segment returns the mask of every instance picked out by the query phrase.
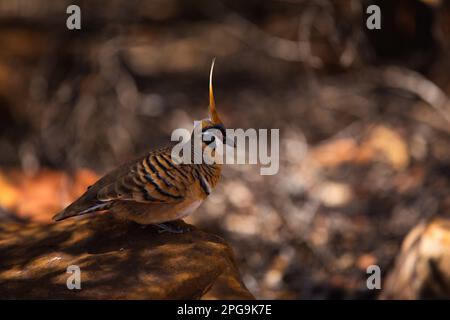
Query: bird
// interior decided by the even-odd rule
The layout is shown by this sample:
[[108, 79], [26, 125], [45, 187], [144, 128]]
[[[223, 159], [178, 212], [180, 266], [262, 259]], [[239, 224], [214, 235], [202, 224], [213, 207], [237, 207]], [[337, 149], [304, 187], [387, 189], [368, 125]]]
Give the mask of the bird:
[[[178, 163], [171, 157], [172, 145], [153, 150], [138, 158], [122, 165], [105, 175], [92, 185], [77, 199], [53, 217], [53, 221], [59, 221], [69, 218], [99, 211], [109, 210], [117, 219], [132, 221], [142, 225], [156, 225], [163, 231], [178, 233], [185, 231], [170, 225], [170, 222], [181, 219], [194, 212], [211, 193], [221, 178], [222, 164], [218, 163]], [[201, 126], [200, 134], [205, 135], [211, 129], [217, 130], [222, 134], [208, 139], [202, 139], [202, 151], [208, 148], [214, 149], [214, 138], [222, 138], [223, 143], [227, 143], [226, 130], [216, 108], [213, 89], [213, 74], [215, 59], [212, 60], [209, 79], [209, 117], [195, 123]], [[190, 138], [193, 142], [193, 135], [195, 131], [195, 127]], [[212, 150], [212, 155], [216, 151]]]

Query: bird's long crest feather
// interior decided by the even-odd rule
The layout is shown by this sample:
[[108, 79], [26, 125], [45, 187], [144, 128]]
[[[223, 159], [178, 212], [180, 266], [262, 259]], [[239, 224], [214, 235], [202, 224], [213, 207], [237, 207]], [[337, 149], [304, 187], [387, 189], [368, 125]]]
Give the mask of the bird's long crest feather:
[[215, 57], [212, 62], [211, 68], [210, 70], [209, 89], [209, 108], [210, 118], [213, 123], [217, 124], [221, 124], [222, 122], [218, 114], [216, 109], [214, 96], [213, 91], [213, 82], [212, 84], [214, 66], [215, 62]]

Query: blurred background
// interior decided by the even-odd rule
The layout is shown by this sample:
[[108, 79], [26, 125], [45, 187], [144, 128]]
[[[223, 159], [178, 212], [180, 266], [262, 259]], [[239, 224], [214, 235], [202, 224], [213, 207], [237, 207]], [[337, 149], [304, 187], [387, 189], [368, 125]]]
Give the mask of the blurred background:
[[[273, 176], [261, 176], [257, 165], [227, 165], [218, 188], [188, 222], [226, 239], [234, 249], [245, 284], [257, 298], [290, 299], [374, 299], [379, 292], [366, 288], [366, 267], [377, 263], [385, 276], [391, 270], [403, 238], [421, 220], [450, 214], [450, 107], [446, 94], [450, 93], [450, 1], [428, 0], [370, 1], [344, 0], [281, 0], [259, 1], [202, 0], [198, 1], [164, 0], [95, 1], [0, 0], [0, 220], [51, 223], [51, 216], [76, 198], [100, 175], [122, 162], [169, 142], [172, 129], [192, 126], [192, 120], [206, 117], [208, 101], [208, 77], [211, 59], [217, 56], [214, 80], [217, 106], [226, 126], [230, 128], [280, 128], [280, 172]], [[66, 28], [66, 7], [77, 3], [81, 9], [81, 30], [71, 31]], [[382, 17], [381, 30], [368, 30], [366, 8], [372, 4], [380, 5]]]

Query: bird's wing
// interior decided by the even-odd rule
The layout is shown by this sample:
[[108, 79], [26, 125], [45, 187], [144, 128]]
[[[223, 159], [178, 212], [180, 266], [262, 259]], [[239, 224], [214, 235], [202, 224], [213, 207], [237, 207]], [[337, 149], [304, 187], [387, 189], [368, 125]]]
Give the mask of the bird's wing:
[[177, 166], [171, 159], [170, 152], [171, 149], [165, 148], [150, 153], [134, 161], [126, 163], [103, 177], [93, 185], [79, 198], [62, 211], [52, 218], [57, 221], [71, 217], [109, 208], [111, 204], [117, 201], [132, 201], [150, 204], [168, 204], [180, 202], [184, 200], [193, 183], [195, 183], [192, 166], [182, 164]]
[[100, 188], [97, 193], [97, 199], [103, 202], [115, 201], [119, 200], [128, 201], [133, 201], [145, 203], [173, 203], [182, 201], [185, 197], [189, 186], [192, 182], [192, 178], [189, 172], [189, 167], [185, 165], [177, 165], [171, 160], [170, 153], [165, 150], [150, 153], [136, 162], [129, 166], [127, 170], [122, 175], [116, 176], [114, 180]]

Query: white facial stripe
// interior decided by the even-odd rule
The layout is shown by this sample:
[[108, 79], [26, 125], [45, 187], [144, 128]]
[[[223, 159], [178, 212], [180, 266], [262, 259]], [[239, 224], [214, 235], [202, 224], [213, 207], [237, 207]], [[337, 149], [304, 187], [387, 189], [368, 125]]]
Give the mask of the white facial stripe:
[[204, 132], [203, 133], [203, 137], [204, 141], [211, 141], [212, 137], [213, 137], [220, 140], [221, 138], [222, 140], [222, 136], [219, 130], [214, 130], [210, 129], [212, 130], [208, 130]]

